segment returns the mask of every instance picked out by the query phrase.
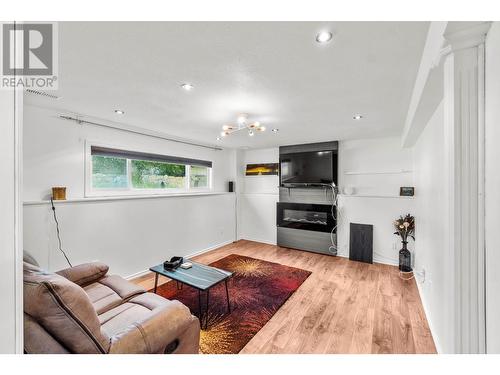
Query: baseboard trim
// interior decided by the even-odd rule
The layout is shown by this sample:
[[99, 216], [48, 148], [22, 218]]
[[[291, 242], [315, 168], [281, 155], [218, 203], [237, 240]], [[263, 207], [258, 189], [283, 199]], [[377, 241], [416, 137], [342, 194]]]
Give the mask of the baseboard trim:
[[[233, 240], [229, 240], [224, 242], [223, 242], [198, 251], [185, 256], [184, 257], [184, 258], [189, 259], [191, 258], [205, 253], [216, 249], [230, 244], [234, 242]], [[137, 278], [145, 275], [149, 273], [149, 269], [146, 269], [130, 275], [125, 277], [125, 279], [129, 280]]]
[[[398, 266], [398, 261], [394, 260], [384, 257], [376, 256], [378, 255], [374, 254], [373, 261], [375, 263], [393, 266]], [[338, 253], [337, 256], [345, 258], [349, 258], [349, 256], [348, 254]]]
[[395, 266], [399, 266], [399, 261], [397, 260], [392, 259], [384, 257], [379, 256], [376, 254], [374, 254], [374, 259], [373, 257], [374, 262], [387, 265]]
[[[188, 259], [205, 253], [216, 249], [225, 246], [234, 242], [233, 240], [229, 240], [209, 247], [196, 252], [195, 252], [183, 257]], [[386, 265], [397, 266], [398, 264], [397, 260], [393, 260], [383, 257], [377, 256], [377, 254], [374, 254], [374, 263], [384, 264]], [[277, 243], [272, 241], [262, 239], [254, 238], [247, 236], [240, 236], [237, 240], [244, 240], [256, 242], [277, 246]], [[137, 278], [145, 275], [149, 273], [149, 268], [130, 275], [124, 278], [128, 280]], [[349, 254], [344, 254], [338, 253], [337, 256], [345, 258], [349, 258]]]
[[277, 243], [275, 240], [274, 242], [272, 241], [262, 239], [254, 238], [246, 236], [242, 236], [238, 238], [240, 239], [238, 240], [246, 240], [256, 242], [258, 242], [271, 245], [277, 245]]
[[[373, 259], [374, 263], [385, 264], [385, 265], [396, 266], [399, 264], [397, 259], [392, 259], [374, 254], [374, 258]], [[246, 240], [250, 241], [263, 243], [277, 246], [277, 243], [272, 241], [255, 238], [253, 238], [246, 236], [241, 236], [240, 235], [239, 240]], [[347, 254], [338, 253], [337, 256], [347, 258], [349, 258], [349, 255]]]
[[439, 342], [439, 340], [435, 332], [434, 326], [430, 317], [429, 312], [428, 305], [424, 297], [424, 294], [418, 281], [416, 277], [415, 280], [419, 294], [419, 295], [421, 302], [429, 327], [436, 349], [436, 350], [438, 354], [442, 354], [443, 352], [442, 347]]

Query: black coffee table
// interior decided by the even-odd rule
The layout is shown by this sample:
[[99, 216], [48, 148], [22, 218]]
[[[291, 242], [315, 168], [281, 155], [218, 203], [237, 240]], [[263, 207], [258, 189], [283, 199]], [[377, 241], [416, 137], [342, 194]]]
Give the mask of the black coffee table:
[[203, 328], [203, 323], [201, 305], [201, 293], [206, 291], [205, 330], [208, 326], [209, 296], [210, 288], [224, 281], [226, 292], [228, 313], [231, 312], [227, 281], [234, 273], [199, 263], [190, 261], [192, 264], [192, 268], [186, 269], [178, 268], [174, 270], [166, 270], [162, 264], [149, 268], [155, 275], [154, 293], [157, 292], [159, 274], [176, 281], [178, 288], [182, 288], [182, 284], [185, 284], [198, 290], [198, 308], [200, 323]]

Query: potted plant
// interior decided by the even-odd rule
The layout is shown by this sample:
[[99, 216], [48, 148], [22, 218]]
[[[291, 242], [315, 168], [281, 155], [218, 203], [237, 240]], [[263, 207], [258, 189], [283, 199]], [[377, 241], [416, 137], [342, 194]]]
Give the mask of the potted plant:
[[402, 272], [412, 272], [411, 261], [411, 254], [407, 247], [409, 236], [415, 240], [414, 234], [415, 230], [415, 219], [412, 215], [408, 214], [404, 217], [400, 215], [400, 218], [395, 220], [394, 225], [396, 230], [397, 231], [393, 233], [401, 237], [403, 247], [399, 252], [399, 270]]

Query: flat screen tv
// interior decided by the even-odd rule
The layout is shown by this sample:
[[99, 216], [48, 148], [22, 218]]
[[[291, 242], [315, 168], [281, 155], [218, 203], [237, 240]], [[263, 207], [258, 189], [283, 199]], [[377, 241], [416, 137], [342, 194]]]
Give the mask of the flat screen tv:
[[292, 186], [329, 184], [333, 183], [337, 184], [337, 151], [327, 151], [304, 152], [284, 154], [280, 154], [280, 180], [281, 186], [288, 187]]

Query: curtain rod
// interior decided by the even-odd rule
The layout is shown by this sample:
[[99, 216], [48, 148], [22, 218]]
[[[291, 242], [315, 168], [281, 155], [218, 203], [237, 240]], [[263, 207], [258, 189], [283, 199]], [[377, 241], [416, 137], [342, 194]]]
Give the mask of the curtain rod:
[[224, 149], [214, 146], [210, 146], [192, 142], [185, 141], [156, 134], [147, 133], [136, 130], [124, 128], [107, 124], [99, 123], [74, 117], [67, 115], [59, 115], [58, 117], [65, 120], [74, 121], [80, 124], [84, 124], [82, 123], [98, 126], [105, 127], [126, 132], [147, 136], [151, 137], [184, 144], [199, 147], [220, 151]]

